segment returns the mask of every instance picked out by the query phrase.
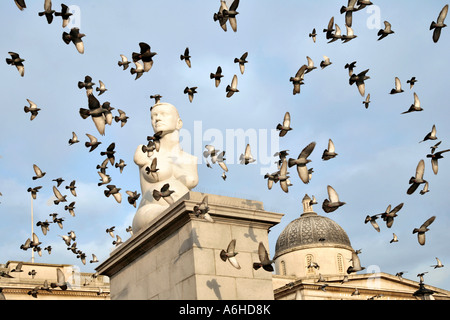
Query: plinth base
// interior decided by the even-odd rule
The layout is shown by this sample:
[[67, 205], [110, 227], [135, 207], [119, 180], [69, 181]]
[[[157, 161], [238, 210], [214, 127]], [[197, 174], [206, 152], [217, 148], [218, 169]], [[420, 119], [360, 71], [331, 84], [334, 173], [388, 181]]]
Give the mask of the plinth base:
[[[136, 234], [118, 247], [111, 253], [109, 258], [97, 267], [97, 272], [110, 278], [111, 299], [124, 300], [148, 300], [152, 299], [175, 300], [269, 300], [274, 299], [272, 274], [262, 269], [253, 270], [253, 262], [258, 262], [258, 243], [263, 242], [268, 251], [268, 229], [279, 223], [283, 214], [264, 211], [262, 202], [208, 194], [209, 212], [213, 219], [213, 223], [197, 217], [193, 214], [193, 207], [199, 203], [206, 194], [190, 191], [159, 216], [152, 225]], [[220, 250], [226, 249], [231, 239], [236, 239], [237, 260], [242, 268], [238, 269], [220, 259]]]

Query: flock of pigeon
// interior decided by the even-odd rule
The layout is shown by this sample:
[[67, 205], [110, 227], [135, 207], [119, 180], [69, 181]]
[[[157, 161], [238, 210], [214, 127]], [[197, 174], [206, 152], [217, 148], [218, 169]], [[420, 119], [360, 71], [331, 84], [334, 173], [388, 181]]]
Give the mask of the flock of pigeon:
[[[101, 103], [98, 98], [109, 90], [101, 80], [97, 88], [91, 76], [87, 75], [84, 80], [78, 82], [78, 88], [86, 91], [88, 108], [80, 108], [79, 113], [83, 120], [91, 118], [99, 134], [104, 137], [107, 125], [112, 125], [114, 121], [123, 127], [129, 118], [123, 110], [118, 109], [118, 115], [112, 115], [114, 109], [108, 101]], [[278, 171], [264, 175], [270, 189], [279, 182], [282, 190], [287, 193], [291, 184], [288, 168], [296, 168], [298, 176], [304, 184], [308, 184], [314, 171], [309, 167], [311, 162], [309, 158], [317, 145], [314, 141], [303, 148], [297, 158], [287, 158], [288, 150], [279, 151], [274, 156], [278, 157]], [[345, 15], [346, 35], [342, 34], [333, 16], [323, 30], [329, 43], [340, 41], [347, 43], [357, 37], [352, 28], [353, 14], [373, 3], [367, 0], [349, 0], [348, 5], [341, 8], [340, 13]], [[103, 162], [96, 167], [100, 178], [99, 187], [105, 185], [104, 193], [106, 197], [112, 195], [118, 203], [122, 202], [121, 189], [111, 183], [111, 176], [106, 173], [109, 164], [122, 172], [126, 164], [122, 159], [116, 163], [115, 154], [115, 145], [113, 141], [100, 155], [105, 157]], [[132, 52], [130, 61], [123, 53], [117, 65], [125, 71], [132, 62], [136, 65], [129, 70], [136, 80], [151, 70], [156, 52], [152, 52], [150, 45], [144, 42], [139, 42], [139, 52]], [[233, 31], [237, 31], [236, 19], [239, 0], [234, 0], [229, 9], [224, 1], [220, 1], [219, 11], [213, 14], [214, 21], [218, 21], [221, 28], [226, 32], [228, 22]], [[371, 79], [368, 75], [369, 69], [354, 74], [356, 60], [343, 66], [348, 70], [350, 87], [355, 84], [361, 96], [366, 97], [362, 104], [368, 109], [370, 102], [370, 94], [366, 95], [365, 81]], [[387, 229], [391, 227], [397, 214], [404, 207], [402, 202], [391, 210], [391, 205], [382, 213], [366, 216], [365, 223], [370, 222], [377, 232], [381, 232], [376, 220], [381, 217], [386, 223]], [[305, 76], [317, 68], [311, 58], [307, 56], [307, 62], [300, 67], [295, 75], [289, 79], [293, 86], [293, 95], [300, 94], [300, 87], [305, 84]], [[216, 150], [213, 145], [206, 145], [203, 153], [208, 167], [216, 163], [223, 169], [222, 178], [226, 179], [227, 166], [225, 162], [225, 151]], [[39, 16], [45, 16], [50, 25], [53, 21], [53, 17], [62, 17], [63, 27], [67, 26], [71, 15], [66, 5], [61, 4], [61, 12], [53, 11], [51, 0], [44, 0], [44, 12], [38, 12]], [[407, 194], [413, 194], [422, 183], [425, 187], [419, 193], [424, 194], [428, 192], [428, 183], [424, 178], [425, 161], [420, 159], [414, 176], [410, 178]], [[323, 212], [331, 213], [347, 203], [340, 200], [337, 192], [332, 186], [327, 185], [328, 198], [322, 202]], [[63, 31], [62, 40], [67, 44], [73, 43], [80, 55], [84, 53], [83, 35], [78, 28], [72, 28], [69, 33]], [[75, 231], [60, 236], [70, 250], [86, 265], [87, 254], [77, 247]], [[260, 261], [253, 264], [255, 270], [262, 268], [268, 272], [273, 272], [272, 261], [263, 243], [259, 243], [258, 252]], [[231, 263], [236, 268], [241, 268], [236, 257], [236, 241], [234, 238], [225, 249], [221, 251], [220, 258]], [[438, 42], [448, 10], [447, 4], [430, 27], [433, 32], [432, 41]], [[438, 174], [438, 162], [449, 149], [436, 152], [441, 142], [431, 146], [431, 152], [426, 157], [431, 159], [431, 163], [434, 174]], [[7, 64], [16, 67], [21, 77], [25, 75], [24, 59], [17, 53], [9, 52], [10, 58], [5, 59]], [[19, 247], [23, 250], [32, 250], [42, 255], [41, 242], [35, 233]], [[209, 214], [208, 200], [206, 196], [194, 209], [194, 214], [211, 222], [215, 222]], [[412, 233], [417, 234], [419, 245], [425, 245], [425, 234], [436, 217], [432, 216], [419, 227], [414, 229]], [[64, 218], [53, 212], [51, 221], [39, 221], [36, 225], [40, 227], [45, 237], [51, 223], [57, 224], [62, 230]], [[63, 195], [60, 190], [63, 178], [52, 179], [56, 183], [53, 188], [55, 206], [68, 202], [67, 195]], [[286, 112], [283, 121], [276, 126], [280, 137], [284, 137], [292, 130], [290, 113]], [[329, 139], [327, 148], [322, 152], [322, 161], [329, 161], [337, 156], [333, 140]], [[30, 121], [35, 120], [41, 109], [31, 100], [27, 99], [29, 106], [24, 106], [24, 112], [31, 114]], [[256, 161], [251, 152], [250, 144], [247, 144], [245, 151], [240, 157], [240, 163], [246, 165]], [[158, 147], [158, 132], [152, 137], [147, 137], [148, 145], [143, 147], [143, 152], [151, 152]], [[89, 152], [94, 151], [101, 143], [93, 134], [85, 133], [89, 140], [85, 145]], [[153, 191], [155, 199], [163, 198], [169, 202], [170, 186], [165, 184], [162, 189]], [[226, 85], [226, 97], [229, 98], [239, 91], [237, 87], [238, 78], [235, 74], [230, 85]], [[357, 249], [352, 256], [353, 265], [347, 270], [348, 274], [362, 270]], [[249, 52], [245, 52], [241, 57], [233, 59], [243, 76]], [[379, 41], [393, 34], [391, 23], [384, 21], [385, 28], [378, 31]], [[216, 71], [210, 74], [210, 78], [218, 88], [223, 77], [222, 69], [219, 65]], [[128, 203], [135, 207], [140, 195], [137, 191], [127, 191]], [[414, 92], [414, 103], [403, 114], [422, 110], [418, 96]], [[389, 94], [400, 94], [404, 92], [400, 79], [395, 77], [395, 86]], [[114, 225], [105, 230], [114, 239], [113, 245], [119, 245], [123, 242], [119, 235], [114, 236]], [[33, 165], [34, 172], [33, 181], [43, 178], [46, 174], [37, 165]], [[183, 92], [188, 95], [189, 101], [193, 102], [197, 87], [186, 87]], [[180, 58], [191, 68], [190, 52], [187, 46]], [[75, 217], [75, 199], [63, 207], [71, 216]], [[435, 125], [431, 130], [421, 142], [437, 139]], [[76, 181], [72, 180], [65, 188], [76, 198]], [[27, 188], [34, 200], [42, 187], [42, 185]], [[319, 64], [323, 70], [332, 64], [330, 57], [324, 56], [324, 60]], [[81, 141], [74, 131], [68, 143], [73, 146]], [[25, 0], [14, 0], [21, 11], [26, 8]], [[146, 172], [150, 174], [157, 171], [156, 159]], [[407, 81], [411, 90], [418, 80], [413, 77]], [[317, 32], [314, 28], [309, 36], [316, 42]], [[157, 94], [149, 97], [157, 102], [162, 97]], [[90, 263], [99, 262], [93, 253]], [[438, 264], [434, 268], [444, 267], [437, 257]], [[310, 205], [318, 204], [314, 196]], [[399, 240], [394, 233], [391, 242]], [[43, 249], [51, 253], [51, 245]], [[126, 231], [132, 234], [131, 226]], [[64, 290], [64, 285], [57, 285]], [[51, 288], [58, 286], [51, 284]]]

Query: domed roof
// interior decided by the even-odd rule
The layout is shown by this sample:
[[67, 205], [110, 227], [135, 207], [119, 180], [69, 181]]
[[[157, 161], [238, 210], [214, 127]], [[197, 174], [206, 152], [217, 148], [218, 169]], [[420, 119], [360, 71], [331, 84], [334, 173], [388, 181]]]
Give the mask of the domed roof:
[[348, 236], [341, 226], [331, 219], [327, 217], [319, 215], [311, 210], [311, 199], [306, 195], [303, 201], [304, 213], [298, 218], [289, 223], [281, 233], [277, 240], [275, 250], [275, 257], [287, 252], [304, 248], [321, 246], [332, 247], [342, 247], [352, 250], [351, 244]]

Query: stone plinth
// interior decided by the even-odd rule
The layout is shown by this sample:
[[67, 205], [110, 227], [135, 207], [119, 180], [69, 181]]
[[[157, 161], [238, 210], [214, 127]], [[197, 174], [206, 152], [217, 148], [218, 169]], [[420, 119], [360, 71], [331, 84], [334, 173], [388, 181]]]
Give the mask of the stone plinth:
[[[254, 270], [252, 264], [259, 261], [257, 250], [259, 242], [263, 242], [268, 251], [268, 229], [279, 223], [283, 215], [279, 213], [268, 212], [264, 210], [262, 202], [208, 194], [209, 212], [214, 221], [213, 223], [197, 217], [193, 213], [194, 206], [201, 202], [205, 194], [190, 191], [165, 211], [161, 213], [152, 225], [136, 234], [115, 249], [107, 260], [97, 267], [97, 273], [110, 276], [110, 285], [111, 299], [122, 300], [126, 299], [143, 300], [155, 299], [194, 300], [217, 299], [230, 300], [245, 300], [274, 299], [272, 279], [272, 274], [262, 269]], [[237, 260], [242, 268], [236, 269], [227, 261], [222, 261], [219, 254], [222, 249], [226, 249], [231, 239], [236, 239]]]

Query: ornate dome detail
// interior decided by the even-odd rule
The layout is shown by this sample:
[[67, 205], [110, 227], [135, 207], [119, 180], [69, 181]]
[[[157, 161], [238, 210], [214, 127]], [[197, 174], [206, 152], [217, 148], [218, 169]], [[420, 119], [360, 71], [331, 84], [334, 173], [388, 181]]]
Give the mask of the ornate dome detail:
[[351, 244], [348, 236], [341, 226], [331, 219], [327, 217], [319, 215], [311, 210], [310, 199], [307, 194], [303, 200], [304, 213], [298, 218], [289, 223], [281, 233], [277, 241], [275, 249], [275, 257], [287, 252], [313, 246], [342, 247], [352, 250]]

